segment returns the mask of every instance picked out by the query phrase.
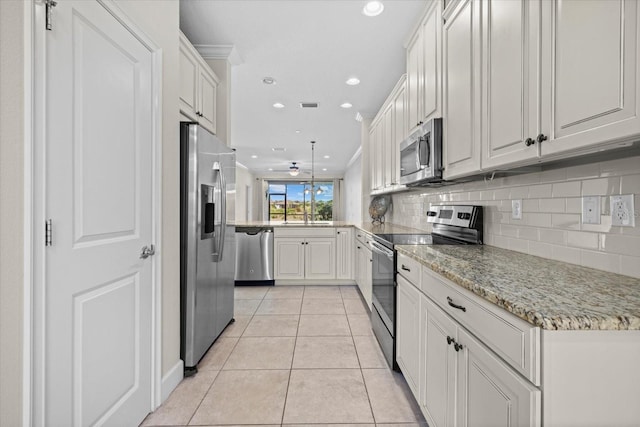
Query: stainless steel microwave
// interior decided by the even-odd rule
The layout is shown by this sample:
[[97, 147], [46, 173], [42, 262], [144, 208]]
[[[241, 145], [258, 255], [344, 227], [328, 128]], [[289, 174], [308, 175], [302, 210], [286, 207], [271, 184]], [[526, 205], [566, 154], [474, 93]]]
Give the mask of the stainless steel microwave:
[[400, 145], [400, 183], [409, 186], [425, 185], [442, 181], [442, 118], [435, 118], [421, 125], [406, 139]]

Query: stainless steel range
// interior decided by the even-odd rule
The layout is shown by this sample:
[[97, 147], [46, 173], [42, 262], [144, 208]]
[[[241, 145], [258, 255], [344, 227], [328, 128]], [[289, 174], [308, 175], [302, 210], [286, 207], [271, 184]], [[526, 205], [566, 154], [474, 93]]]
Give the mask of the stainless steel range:
[[371, 246], [373, 257], [372, 267], [373, 293], [371, 319], [373, 330], [388, 363], [394, 369], [398, 369], [395, 358], [396, 280], [396, 245], [403, 245], [482, 244], [483, 234], [483, 213], [482, 206], [458, 205], [449, 206], [431, 206], [427, 214], [427, 221], [433, 224], [432, 234], [374, 234]]

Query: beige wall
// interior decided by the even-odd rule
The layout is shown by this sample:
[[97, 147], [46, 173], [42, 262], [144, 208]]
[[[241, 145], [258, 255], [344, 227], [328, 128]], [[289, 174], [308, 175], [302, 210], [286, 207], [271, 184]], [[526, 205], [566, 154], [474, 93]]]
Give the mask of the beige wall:
[[162, 112], [162, 164], [162, 243], [159, 249], [162, 260], [162, 371], [164, 376], [178, 361], [180, 349], [180, 300], [179, 289], [180, 283], [179, 220], [179, 120], [180, 122], [178, 85], [179, 7], [178, 0], [157, 1], [153, 0], [116, 0], [123, 10], [162, 50], [163, 57]]
[[0, 188], [0, 399], [0, 426], [17, 426], [21, 424], [22, 414], [22, 364], [23, 273], [23, 168], [24, 140], [23, 127], [24, 119], [23, 86], [24, 64], [23, 17], [24, 5], [23, 1], [1, 0], [0, 5]]
[[[477, 204], [486, 206], [484, 240], [487, 244], [539, 256], [640, 278], [640, 161], [640, 157], [630, 157], [617, 160], [602, 161], [584, 165], [551, 169], [540, 172], [505, 177], [486, 182], [479, 181], [432, 189], [417, 189], [410, 192], [393, 195], [392, 211], [388, 216], [388, 220], [394, 223], [427, 230], [426, 211], [431, 203]], [[611, 226], [611, 216], [609, 210], [609, 196], [618, 194], [635, 194], [636, 228]], [[581, 224], [581, 199], [582, 195], [601, 195], [601, 225]], [[511, 219], [511, 205], [513, 199], [521, 199], [523, 204], [523, 216], [522, 220]]]

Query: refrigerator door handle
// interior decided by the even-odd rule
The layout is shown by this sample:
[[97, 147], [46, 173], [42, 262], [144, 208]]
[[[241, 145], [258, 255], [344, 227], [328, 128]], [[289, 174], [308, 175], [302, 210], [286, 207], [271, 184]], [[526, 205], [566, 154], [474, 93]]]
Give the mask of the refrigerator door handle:
[[218, 186], [220, 199], [219, 203], [220, 209], [220, 231], [217, 235], [216, 251], [213, 255], [213, 261], [216, 262], [222, 261], [226, 230], [226, 183], [222, 166], [220, 162], [214, 162], [212, 169], [217, 173]]

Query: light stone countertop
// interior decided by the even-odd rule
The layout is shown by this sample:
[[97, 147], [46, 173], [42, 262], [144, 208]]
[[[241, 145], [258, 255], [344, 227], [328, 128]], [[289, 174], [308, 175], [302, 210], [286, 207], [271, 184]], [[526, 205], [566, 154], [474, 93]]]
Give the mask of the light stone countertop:
[[362, 223], [353, 223], [342, 221], [320, 221], [304, 223], [305, 222], [289, 222], [285, 223], [281, 221], [250, 221], [246, 222], [236, 222], [235, 227], [314, 227], [355, 227], [371, 234], [379, 233], [392, 234], [414, 233], [423, 234], [428, 233], [423, 230], [419, 230], [389, 223], [382, 224]]
[[602, 271], [485, 245], [477, 246], [456, 245], [414, 246], [395, 246], [399, 253], [407, 255], [459, 285], [536, 326], [549, 330], [640, 330], [640, 279]]

